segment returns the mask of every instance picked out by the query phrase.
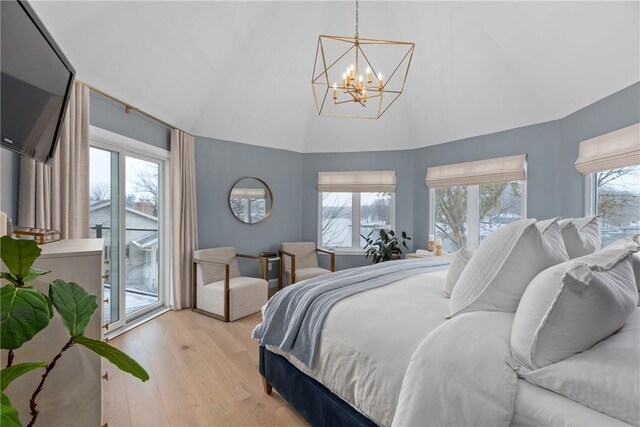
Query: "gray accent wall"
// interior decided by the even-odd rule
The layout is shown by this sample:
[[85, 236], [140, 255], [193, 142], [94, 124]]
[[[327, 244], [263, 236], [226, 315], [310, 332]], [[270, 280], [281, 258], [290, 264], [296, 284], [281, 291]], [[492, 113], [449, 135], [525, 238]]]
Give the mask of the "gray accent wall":
[[[197, 211], [198, 215], [198, 239], [200, 248], [222, 247], [229, 246], [235, 247], [237, 252], [257, 255], [260, 251], [277, 251], [281, 242], [300, 241], [301, 237], [302, 197], [300, 180], [303, 155], [299, 153], [201, 137], [195, 138]], [[229, 193], [236, 180], [247, 176], [260, 178], [270, 186], [274, 198], [272, 212], [266, 220], [257, 224], [245, 224], [238, 220], [231, 212], [228, 201]], [[255, 261], [240, 261], [249, 263], [253, 268], [244, 271], [254, 271]]]
[[527, 153], [528, 165], [527, 194], [527, 216], [542, 219], [558, 216], [565, 217], [585, 216], [585, 179], [575, 168], [574, 163], [578, 156], [580, 141], [640, 122], [640, 82], [635, 84], [594, 103], [560, 120], [509, 130], [415, 150], [414, 207], [414, 230], [417, 247], [426, 247], [428, 236], [428, 215], [429, 209], [428, 190], [425, 183], [426, 169], [431, 166]]
[[[414, 171], [413, 150], [398, 151], [342, 153], [311, 153], [302, 155], [302, 231], [301, 235], [303, 241], [317, 241], [318, 227], [318, 205], [317, 174], [321, 171], [349, 171], [372, 170], [395, 170], [397, 185], [395, 200], [396, 207], [395, 218], [395, 230], [404, 231], [413, 236], [413, 222], [414, 202], [413, 191]], [[342, 269], [368, 264], [363, 255], [354, 255], [350, 254], [338, 256], [336, 260], [336, 269]], [[329, 265], [327, 257], [321, 257], [322, 264], [325, 268]]]
[[[425, 178], [427, 168], [431, 166], [525, 153], [528, 157], [527, 206], [529, 217], [539, 218], [580, 216], [584, 214], [584, 178], [574, 168], [580, 141], [640, 122], [640, 82], [558, 120], [413, 150], [349, 153], [300, 153], [196, 136], [196, 176], [199, 244], [200, 248], [233, 246], [240, 252], [255, 254], [260, 251], [277, 250], [282, 241], [317, 241], [318, 216], [317, 171], [366, 170], [395, 170], [397, 177], [396, 210], [396, 230], [406, 230], [413, 239], [413, 248], [425, 247], [427, 242], [429, 202]], [[91, 124], [168, 150], [171, 134], [168, 128], [134, 112], [127, 114], [122, 106], [97, 94], [91, 93]], [[256, 176], [270, 185], [274, 195], [274, 205], [272, 215], [263, 223], [251, 225], [243, 224], [232, 215], [228, 205], [228, 194], [234, 182], [243, 176]], [[0, 208], [16, 219], [19, 167], [18, 156], [0, 148]], [[366, 264], [363, 255], [342, 255], [337, 258], [337, 267], [341, 269]], [[328, 260], [323, 258], [322, 265], [328, 266]]]
[[127, 113], [122, 104], [118, 103], [92, 91], [90, 101], [90, 121], [91, 125], [158, 147], [166, 150], [170, 150], [170, 129], [164, 125], [156, 121], [134, 111]]

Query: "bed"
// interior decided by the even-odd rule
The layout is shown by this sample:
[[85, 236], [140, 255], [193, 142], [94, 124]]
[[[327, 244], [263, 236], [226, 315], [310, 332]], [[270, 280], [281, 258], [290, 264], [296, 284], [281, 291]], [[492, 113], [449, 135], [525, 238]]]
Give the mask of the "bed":
[[[370, 426], [408, 425], [394, 420], [406, 375], [416, 353], [424, 344], [425, 338], [435, 331], [444, 329], [450, 301], [441, 294], [447, 273], [445, 269], [414, 275], [381, 287], [353, 295], [335, 304], [325, 319], [314, 365], [309, 367], [290, 353], [269, 345], [260, 347], [260, 371], [265, 383], [265, 391], [270, 392], [273, 386], [312, 425]], [[625, 426], [629, 424], [514, 376], [511, 385], [517, 389], [512, 411], [508, 415], [511, 426], [560, 425]], [[447, 361], [435, 359], [427, 351], [424, 356], [431, 365]], [[455, 353], [455, 341], [438, 351]], [[460, 325], [459, 333], [463, 334], [472, 325]]]

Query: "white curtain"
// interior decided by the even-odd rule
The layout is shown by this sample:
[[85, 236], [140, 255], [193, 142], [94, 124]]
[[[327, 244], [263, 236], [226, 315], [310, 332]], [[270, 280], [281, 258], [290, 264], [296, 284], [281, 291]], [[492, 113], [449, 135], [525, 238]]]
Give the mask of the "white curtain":
[[171, 182], [170, 186], [171, 198], [171, 268], [172, 274], [170, 300], [170, 305], [173, 310], [191, 307], [192, 271], [192, 264], [193, 254], [197, 247], [197, 224], [196, 203], [194, 137], [179, 130], [173, 129], [171, 135]]
[[60, 134], [52, 166], [48, 166], [23, 156], [20, 160], [20, 172], [18, 206], [18, 225], [31, 227], [60, 230], [62, 239], [89, 238], [89, 106], [90, 92], [88, 86], [75, 81], [72, 91]]

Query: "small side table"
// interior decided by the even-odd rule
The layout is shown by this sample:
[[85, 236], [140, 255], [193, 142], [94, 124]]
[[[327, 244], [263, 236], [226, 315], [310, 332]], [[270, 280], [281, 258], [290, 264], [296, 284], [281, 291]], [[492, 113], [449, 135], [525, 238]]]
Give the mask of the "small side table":
[[[276, 257], [271, 257], [267, 258], [267, 262], [268, 266], [270, 266], [277, 261], [278, 264], [277, 272], [278, 286], [278, 290], [282, 289], [282, 270], [281, 265], [282, 261], [279, 256], [274, 256]], [[263, 267], [261, 262], [259, 272], [259, 276], [267, 278], [269, 282], [270, 272], [275, 269], [267, 267], [267, 271], [265, 272], [263, 271]]]

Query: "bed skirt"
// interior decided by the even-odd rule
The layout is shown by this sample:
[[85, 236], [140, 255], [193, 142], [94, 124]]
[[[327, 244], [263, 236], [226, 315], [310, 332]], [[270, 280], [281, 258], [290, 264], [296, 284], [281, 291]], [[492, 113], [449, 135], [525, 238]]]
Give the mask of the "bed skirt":
[[264, 346], [259, 347], [259, 372], [274, 389], [286, 400], [313, 426], [369, 427], [377, 425], [350, 405], [334, 394], [322, 384], [300, 371], [285, 358], [267, 350]]

